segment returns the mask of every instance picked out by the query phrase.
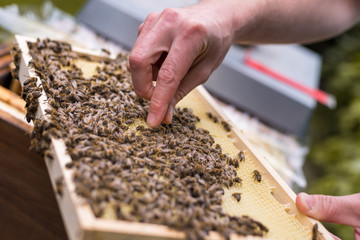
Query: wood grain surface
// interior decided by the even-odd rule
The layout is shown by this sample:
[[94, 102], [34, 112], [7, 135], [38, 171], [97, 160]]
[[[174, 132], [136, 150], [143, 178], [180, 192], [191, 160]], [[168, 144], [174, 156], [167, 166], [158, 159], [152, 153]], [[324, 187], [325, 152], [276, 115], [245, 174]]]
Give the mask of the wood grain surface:
[[53, 240], [67, 239], [66, 233], [52, 188], [44, 161], [39, 155], [29, 150], [30, 139], [29, 134], [10, 122], [8, 118], [3, 118], [6, 113], [0, 111], [0, 239], [12, 239], [10, 240], [25, 239], [29, 240], [36, 239], [55, 239]]

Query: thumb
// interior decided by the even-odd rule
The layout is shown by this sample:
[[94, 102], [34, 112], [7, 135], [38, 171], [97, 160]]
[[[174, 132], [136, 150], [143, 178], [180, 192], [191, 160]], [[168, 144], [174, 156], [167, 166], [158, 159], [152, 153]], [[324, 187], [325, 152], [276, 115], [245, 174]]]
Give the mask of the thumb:
[[306, 215], [315, 219], [327, 222], [342, 224], [348, 225], [353, 227], [358, 230], [360, 226], [360, 194], [356, 194], [345, 196], [338, 196], [316, 195], [309, 195], [305, 193], [298, 193], [296, 200], [296, 204], [299, 210]]

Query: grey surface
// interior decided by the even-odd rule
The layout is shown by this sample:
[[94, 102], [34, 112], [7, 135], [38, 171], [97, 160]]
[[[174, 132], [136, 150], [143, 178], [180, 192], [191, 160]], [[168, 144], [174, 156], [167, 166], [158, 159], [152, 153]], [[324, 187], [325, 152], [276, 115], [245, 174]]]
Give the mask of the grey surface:
[[[244, 65], [241, 59], [243, 59], [243, 52], [241, 48], [235, 46], [230, 49], [231, 54], [227, 55], [223, 63], [211, 76], [204, 86], [212, 93], [221, 99], [231, 103], [257, 117], [266, 123], [274, 127], [283, 131], [297, 134], [301, 136], [306, 132], [307, 124], [310, 118], [313, 109], [317, 103], [310, 97], [288, 86]], [[320, 73], [314, 70], [312, 79], [316, 80], [314, 77]], [[311, 79], [310, 75], [307, 80]], [[267, 50], [265, 46], [263, 50]], [[289, 46], [290, 48], [297, 46]]]
[[141, 23], [145, 20], [147, 15], [152, 12], [160, 12], [168, 7], [181, 7], [193, 4], [197, 2], [197, 0], [121, 0], [89, 0], [80, 12], [77, 17], [79, 21], [87, 25], [100, 34], [118, 43], [126, 49], [130, 50], [137, 37], [137, 30]]
[[[312, 112], [316, 105], [316, 101], [309, 96], [256, 70], [244, 65], [244, 50], [237, 46], [232, 46], [222, 64], [210, 77], [205, 86], [211, 93], [224, 100], [253, 115], [268, 124], [280, 130], [299, 135], [304, 135]], [[79, 14], [78, 19], [100, 34], [118, 43], [126, 49], [130, 49], [136, 40], [138, 27], [145, 19], [148, 14], [155, 11], [160, 12], [167, 7], [180, 7], [192, 4], [197, 0], [147, 0], [131, 0], [89, 0]], [[299, 45], [264, 45], [254, 48], [251, 55], [253, 59], [260, 62], [272, 70], [307, 86], [316, 88], [319, 83], [321, 60], [318, 55]]]
[[142, 23], [142, 19], [137, 15], [133, 15], [125, 9], [119, 9], [110, 4], [104, 0], [90, 0], [84, 7], [81, 11], [78, 16], [78, 20], [82, 22], [101, 35], [112, 40], [128, 50], [131, 49], [132, 45], [135, 41], [137, 36], [137, 30], [138, 26]]
[[[293, 133], [302, 136], [306, 133], [307, 126], [313, 110], [316, 105], [316, 101], [309, 96], [258, 71], [248, 67], [243, 63], [244, 57], [244, 53], [243, 49], [237, 46], [232, 46], [223, 63], [210, 77], [205, 86], [211, 93], [224, 100], [231, 103], [257, 117], [266, 123], [274, 127], [283, 131]], [[251, 57], [260, 62], [273, 70], [293, 79], [309, 87], [317, 87], [320, 74], [321, 60], [318, 55], [298, 45], [265, 45], [256, 47]]]

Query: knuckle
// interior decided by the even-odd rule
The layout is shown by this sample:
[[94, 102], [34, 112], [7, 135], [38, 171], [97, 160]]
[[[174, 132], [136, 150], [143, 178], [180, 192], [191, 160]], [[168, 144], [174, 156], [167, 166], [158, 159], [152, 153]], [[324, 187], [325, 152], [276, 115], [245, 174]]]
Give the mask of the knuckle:
[[150, 24], [154, 22], [158, 17], [159, 13], [155, 12], [153, 12], [149, 14], [148, 15], [146, 18], [145, 22], [150, 23]]
[[208, 76], [207, 78], [200, 78], [199, 83], [199, 85], [203, 84], [208, 80]]
[[186, 36], [195, 36], [201, 38], [203, 38], [208, 35], [208, 31], [206, 27], [206, 25], [199, 21], [197, 21], [191, 20], [193, 21], [189, 21], [185, 26], [185, 28], [184, 32]]
[[130, 67], [139, 67], [144, 66], [144, 63], [146, 59], [144, 51], [143, 51], [140, 49], [135, 49], [130, 53], [129, 58], [129, 63]]
[[206, 82], [209, 77], [210, 76], [212, 71], [210, 69], [206, 68], [205, 68], [199, 71], [199, 73], [198, 78], [201, 83], [202, 83]]
[[137, 95], [142, 98], [149, 99], [148, 95], [149, 95], [144, 89], [136, 88], [134, 86], [134, 90]]
[[162, 107], [166, 104], [163, 104], [161, 100], [157, 98], [153, 98], [152, 100], [151, 98], [151, 105], [149, 109], [149, 112], [151, 112], [155, 114], [157, 114], [161, 111]]
[[213, 71], [209, 68], [203, 68], [205, 67], [196, 69], [196, 74], [193, 78], [194, 81], [200, 85], [201, 84], [205, 83], [208, 79], [210, 76], [212, 72]]
[[167, 8], [162, 12], [161, 16], [165, 21], [172, 22], [176, 21], [178, 19], [179, 15], [178, 9], [174, 8]]
[[177, 80], [175, 76], [175, 73], [172, 67], [168, 66], [164, 66], [159, 70], [158, 77], [158, 82], [159, 80], [162, 84], [169, 85], [176, 83], [177, 83]]
[[316, 203], [319, 213], [320, 214], [322, 219], [327, 219], [337, 214], [337, 202], [336, 202], [334, 197], [325, 195], [318, 195], [317, 198]]

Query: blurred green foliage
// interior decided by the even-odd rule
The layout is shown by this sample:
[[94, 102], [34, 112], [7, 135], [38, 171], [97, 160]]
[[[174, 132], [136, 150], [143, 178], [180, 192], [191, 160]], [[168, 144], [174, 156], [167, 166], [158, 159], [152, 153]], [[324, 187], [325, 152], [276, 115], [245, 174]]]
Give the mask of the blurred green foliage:
[[[85, 4], [86, 0], [51, 0], [53, 1], [47, 0], [31, 0], [33, 1], [25, 0], [1, 0], [0, 3], [0, 7], [4, 7], [13, 4], [20, 6], [20, 11], [22, 14], [21, 10], [29, 11], [30, 10], [36, 14], [40, 16], [40, 10], [45, 2], [50, 2], [55, 6], [60, 9], [72, 15], [76, 15], [83, 5]], [[0, 44], [6, 42], [11, 41], [13, 37], [13, 34], [9, 33], [8, 31], [4, 30], [0, 27]]]
[[[66, 12], [70, 14], [75, 15], [80, 9], [86, 1], [87, 0], [53, 0], [49, 2], [51, 2], [57, 7]], [[45, 2], [49, 0], [30, 0], [32, 1], [26, 0], [2, 0], [0, 3], [0, 7], [1, 7], [12, 4], [17, 4], [26, 5], [30, 7], [36, 7], [40, 6]]]
[[[330, 42], [324, 43], [323, 58], [322, 88], [326, 91], [336, 96], [338, 105], [335, 110], [331, 110], [319, 105], [314, 114], [311, 124], [309, 138], [311, 147], [304, 170], [308, 180], [307, 192], [315, 194], [342, 195], [346, 195], [356, 193], [360, 193], [360, 88], [360, 25], [357, 25], [349, 31]], [[329, 230], [343, 239], [354, 239], [354, 235], [353, 230], [349, 227], [332, 224], [325, 224]]]

